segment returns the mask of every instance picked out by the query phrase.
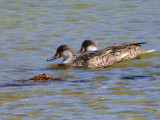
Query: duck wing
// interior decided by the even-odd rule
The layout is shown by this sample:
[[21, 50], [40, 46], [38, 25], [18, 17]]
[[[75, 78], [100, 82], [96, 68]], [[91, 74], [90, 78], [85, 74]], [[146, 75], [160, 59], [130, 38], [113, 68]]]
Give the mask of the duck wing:
[[138, 43], [131, 43], [121, 44], [113, 45], [106, 47], [106, 48], [95, 51], [86, 52], [82, 54], [80, 54], [76, 56], [75, 57], [74, 62], [79, 62], [77, 61], [85, 62], [92, 59], [93, 58], [97, 56], [105, 56], [110, 54], [113, 53], [121, 51], [121, 50], [126, 48], [130, 46], [141, 46], [139, 45], [144, 44], [147, 42], [142, 42]]
[[146, 44], [148, 42], [141, 42], [137, 43], [130, 43], [122, 44], [112, 45], [107, 47], [101, 50], [108, 51], [106, 50], [111, 50], [112, 52], [116, 52], [122, 49], [124, 49], [130, 46], [139, 46], [139, 48], [142, 44]]
[[142, 44], [145, 44], [145, 42], [142, 43], [134, 43], [120, 44], [109, 46], [103, 49], [95, 51], [87, 52], [86, 52], [82, 54], [80, 54], [74, 57], [73, 64], [73, 66], [87, 66], [92, 68], [97, 67], [99, 67], [111, 65], [116, 63], [124, 59], [130, 59], [134, 57], [135, 55], [136, 57], [135, 52], [133, 55], [129, 52], [133, 50], [131, 49], [136, 49], [138, 47]]

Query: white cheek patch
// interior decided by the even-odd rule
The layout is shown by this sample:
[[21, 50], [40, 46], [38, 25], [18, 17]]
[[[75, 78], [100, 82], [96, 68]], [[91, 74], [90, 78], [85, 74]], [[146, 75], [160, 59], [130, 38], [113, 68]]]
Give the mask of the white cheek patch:
[[64, 51], [62, 54], [62, 56], [65, 60], [68, 56], [68, 51]]
[[96, 51], [98, 49], [94, 46], [89, 46], [88, 48], [87, 46], [87, 51]]
[[70, 51], [64, 51], [62, 54], [63, 59], [64, 58], [63, 62], [66, 63], [70, 62], [72, 58], [73, 55], [72, 54]]

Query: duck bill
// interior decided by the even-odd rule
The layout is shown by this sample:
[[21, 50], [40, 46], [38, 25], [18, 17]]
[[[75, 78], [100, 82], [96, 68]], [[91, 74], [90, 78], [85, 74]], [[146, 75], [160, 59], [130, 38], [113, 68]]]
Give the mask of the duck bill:
[[82, 47], [79, 51], [74, 54], [77, 55], [85, 52], [85, 49]]
[[58, 53], [57, 52], [54, 56], [46, 60], [48, 61], [52, 61], [60, 57], [60, 54]]
[[83, 46], [80, 50], [80, 53], [84, 53], [86, 51], [84, 47]]

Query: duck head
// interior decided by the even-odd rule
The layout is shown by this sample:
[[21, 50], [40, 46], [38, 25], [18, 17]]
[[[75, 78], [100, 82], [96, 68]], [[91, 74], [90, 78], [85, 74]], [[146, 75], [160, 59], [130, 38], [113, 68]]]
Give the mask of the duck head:
[[87, 39], [88, 40], [84, 40], [84, 42], [82, 44], [80, 51], [80, 53], [82, 53], [90, 51], [94, 51], [98, 50], [98, 44], [95, 40]]
[[72, 62], [73, 57], [74, 55], [74, 51], [72, 47], [68, 45], [62, 45], [58, 47], [55, 55], [52, 57], [48, 59], [47, 60], [47, 61], [51, 61], [61, 57], [63, 57], [63, 64], [67, 64], [71, 62]]

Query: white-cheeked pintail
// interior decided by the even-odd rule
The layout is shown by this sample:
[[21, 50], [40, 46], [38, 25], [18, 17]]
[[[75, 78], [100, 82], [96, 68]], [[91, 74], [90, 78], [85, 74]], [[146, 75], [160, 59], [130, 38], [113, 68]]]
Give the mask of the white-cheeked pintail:
[[[92, 68], [97, 68], [109, 66], [117, 63], [123, 60], [127, 60], [132, 59], [140, 55], [141, 54], [149, 53], [155, 51], [154, 49], [152, 50], [144, 50], [140, 48], [140, 45], [145, 44], [145, 42], [139, 43], [132, 43], [113, 45], [100, 50], [96, 50], [94, 51], [95, 48], [98, 49], [98, 44], [95, 42], [96, 47], [93, 45], [88, 49], [92, 51], [86, 52], [82, 53], [84, 54], [74, 55], [74, 51], [72, 47], [68, 45], [63, 45], [59, 46], [55, 55], [51, 58], [46, 61], [51, 61], [56, 59], [60, 57], [62, 57], [64, 58], [62, 64], [66, 65], [75, 66], [86, 66]], [[87, 50], [82, 50], [87, 48], [84, 47], [84, 49], [82, 46], [81, 50], [85, 51], [89, 51]]]

